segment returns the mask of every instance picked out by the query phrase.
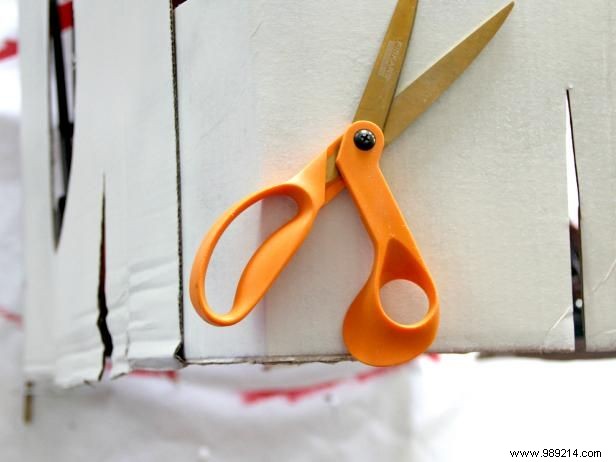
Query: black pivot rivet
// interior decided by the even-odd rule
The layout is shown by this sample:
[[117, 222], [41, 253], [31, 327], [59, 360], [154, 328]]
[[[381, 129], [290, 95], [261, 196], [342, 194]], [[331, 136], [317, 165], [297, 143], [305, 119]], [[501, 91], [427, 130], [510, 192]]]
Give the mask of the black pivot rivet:
[[359, 149], [363, 151], [369, 151], [375, 146], [376, 142], [376, 138], [373, 132], [367, 129], [362, 129], [357, 131], [354, 136], [354, 140], [355, 146]]

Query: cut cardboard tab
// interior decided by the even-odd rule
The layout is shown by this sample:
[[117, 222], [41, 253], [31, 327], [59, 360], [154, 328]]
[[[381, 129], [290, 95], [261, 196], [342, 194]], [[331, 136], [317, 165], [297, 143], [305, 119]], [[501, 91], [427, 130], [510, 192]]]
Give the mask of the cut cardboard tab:
[[[28, 319], [33, 321], [27, 332], [33, 357], [49, 343], [55, 347], [52, 355], [41, 360], [56, 383], [65, 386], [97, 380], [103, 371], [103, 346], [97, 322], [99, 318], [98, 298], [100, 259], [105, 258], [104, 290], [109, 309], [106, 321], [113, 341], [112, 374], [117, 375], [136, 367], [172, 368], [181, 365], [176, 356], [180, 341], [178, 295], [180, 291], [177, 182], [171, 35], [171, 20], [168, 2], [75, 2], [76, 105], [73, 162], [62, 234], [56, 250], [47, 235], [51, 221], [49, 177], [49, 141], [45, 87], [30, 98], [29, 93], [41, 83], [25, 78], [27, 133], [42, 144], [36, 148], [29, 139], [24, 141], [24, 156], [29, 186], [26, 190], [29, 241], [42, 242], [41, 247], [29, 250], [29, 282]], [[26, 38], [25, 65], [34, 67], [46, 63], [47, 36], [41, 34], [31, 46]], [[23, 30], [29, 31], [36, 21], [46, 20], [47, 10], [34, 2], [23, 8]], [[36, 338], [38, 325], [50, 316], [50, 334]], [[105, 250], [101, 255], [103, 192], [105, 197]], [[39, 306], [35, 298], [39, 292], [47, 294], [45, 302]], [[37, 268], [48, 268], [45, 280]], [[42, 310], [52, 314], [39, 317]]]
[[[76, 116], [80, 134], [87, 133], [88, 143], [80, 152], [97, 154], [103, 163], [100, 173], [105, 178], [106, 217], [106, 296], [109, 307], [107, 321], [114, 345], [113, 363], [118, 365], [116, 373], [124, 372], [123, 360], [133, 367], [178, 367], [175, 353], [180, 342], [178, 302], [179, 286], [178, 226], [171, 34], [171, 22], [168, 3], [143, 1], [130, 3], [115, 1], [77, 5], [75, 19], [77, 24], [78, 64], [78, 78], [83, 78]], [[100, 37], [107, 37], [105, 49], [101, 49]]]
[[[613, 90], [614, 68], [616, 61], [616, 25], [613, 20], [616, 5], [608, 2], [601, 8], [586, 8], [574, 17], [570, 12], [570, 19], [576, 21], [580, 30], [592, 30], [592, 34], [582, 34], [570, 45], [585, 51], [571, 65], [576, 64], [569, 81], [572, 121], [579, 183], [583, 269], [585, 336], [587, 352], [616, 352], [616, 311], [613, 304], [616, 298], [616, 164], [613, 139], [615, 139], [614, 110], [616, 106], [616, 95]], [[567, 40], [573, 42], [573, 36]]]
[[24, 214], [24, 250], [27, 286], [24, 303], [25, 336], [24, 355], [26, 374], [32, 379], [40, 380], [53, 378], [54, 361], [57, 350], [52, 329], [55, 312], [49, 308], [53, 287], [52, 278], [53, 234], [50, 190], [51, 192], [49, 154], [51, 149], [49, 131], [49, 100], [47, 79], [40, 76], [46, 76], [48, 71], [48, 19], [47, 4], [36, 0], [26, 0], [20, 3], [19, 19], [20, 23], [19, 56], [21, 72], [22, 96], [22, 117], [20, 129], [22, 158], [23, 186], [25, 207]]

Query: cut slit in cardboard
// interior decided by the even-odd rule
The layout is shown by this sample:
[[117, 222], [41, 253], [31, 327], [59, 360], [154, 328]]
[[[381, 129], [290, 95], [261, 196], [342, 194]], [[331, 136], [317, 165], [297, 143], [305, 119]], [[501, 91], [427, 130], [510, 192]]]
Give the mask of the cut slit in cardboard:
[[[119, 375], [137, 367], [168, 368], [188, 363], [337, 361], [348, 357], [340, 336], [343, 315], [371, 268], [372, 248], [350, 198], [345, 193], [322, 211], [309, 238], [262, 302], [246, 320], [227, 329], [207, 325], [194, 313], [185, 288], [196, 247], [216, 217], [234, 202], [258, 188], [287, 179], [342, 132], [352, 116], [395, 2], [315, 0], [310, 6], [283, 0], [230, 0], [186, 1], [170, 12], [168, 1], [75, 1], [77, 86], [74, 158], [63, 236], [56, 252], [50, 232], [48, 87], [33, 75], [47, 68], [46, 2], [31, 0], [22, 2], [21, 46], [24, 92], [22, 139], [25, 173], [28, 290], [26, 295], [27, 375], [50, 378], [64, 386], [98, 379], [102, 366], [102, 345], [96, 324], [103, 190], [105, 195], [106, 321], [113, 344], [112, 375]], [[612, 274], [616, 167], [610, 144], [614, 102], [610, 82], [614, 33], [608, 4], [519, 0], [504, 26], [462, 77], [386, 151], [381, 166], [434, 275], [442, 299], [442, 324], [432, 351], [568, 352], [574, 349], [566, 181], [564, 94], [570, 88], [581, 199], [587, 345], [592, 351], [613, 351], [616, 346], [616, 317], [610, 307], [616, 287]], [[420, 2], [400, 89], [506, 2], [491, 0], [483, 2]], [[228, 307], [238, 276], [251, 252], [294, 207], [282, 199], [257, 206], [219, 245], [207, 285], [215, 306]], [[393, 303], [403, 300], [401, 290], [392, 290]]]

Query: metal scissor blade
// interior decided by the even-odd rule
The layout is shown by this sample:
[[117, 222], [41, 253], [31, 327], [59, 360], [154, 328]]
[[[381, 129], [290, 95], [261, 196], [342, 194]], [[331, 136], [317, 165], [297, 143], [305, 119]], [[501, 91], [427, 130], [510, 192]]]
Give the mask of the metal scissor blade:
[[404, 61], [416, 14], [418, 0], [398, 0], [397, 4], [391, 19], [377, 58], [374, 64], [356, 113], [353, 121], [368, 120], [382, 127], [385, 125], [397, 87], [400, 74]]
[[484, 23], [446, 54], [406, 88], [394, 99], [384, 131], [386, 144], [391, 142], [396, 138], [446, 91], [451, 84], [460, 76], [479, 54], [496, 33], [504, 22], [514, 5], [512, 1]]

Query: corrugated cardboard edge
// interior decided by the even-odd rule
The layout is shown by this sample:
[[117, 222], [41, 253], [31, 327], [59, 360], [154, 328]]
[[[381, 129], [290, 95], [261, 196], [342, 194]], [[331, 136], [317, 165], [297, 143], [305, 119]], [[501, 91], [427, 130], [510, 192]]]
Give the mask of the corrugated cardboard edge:
[[175, 351], [175, 356], [179, 363], [185, 364], [184, 349], [184, 318], [183, 314], [184, 310], [183, 301], [184, 296], [183, 277], [182, 218], [181, 168], [180, 157], [180, 137], [177, 78], [177, 62], [175, 28], [175, 5], [173, 0], [169, 0], [170, 29], [171, 51], [171, 56], [173, 83], [174, 123], [175, 137], [176, 177], [177, 213], [177, 234], [178, 256], [178, 278], [179, 282], [178, 291], [178, 318], [180, 334], [180, 340]]

